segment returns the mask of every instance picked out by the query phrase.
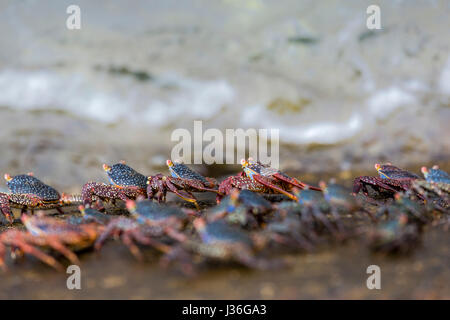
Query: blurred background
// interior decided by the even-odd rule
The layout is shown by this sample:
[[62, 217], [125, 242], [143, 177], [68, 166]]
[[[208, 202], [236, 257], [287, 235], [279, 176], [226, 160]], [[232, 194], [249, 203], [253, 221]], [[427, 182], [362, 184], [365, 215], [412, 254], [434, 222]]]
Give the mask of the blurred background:
[[[197, 1], [193, 0], [135, 1], [4, 1], [0, 1], [0, 127], [0, 171], [15, 174], [33, 171], [46, 182], [66, 191], [79, 190], [79, 185], [91, 179], [101, 181], [106, 179], [100, 165], [124, 159], [139, 171], [149, 174], [161, 170], [175, 143], [170, 141], [170, 133], [177, 128], [193, 129], [193, 120], [203, 120], [204, 128], [274, 128], [280, 130], [280, 164], [282, 169], [301, 173], [338, 172], [373, 168], [374, 162], [391, 161], [401, 166], [435, 163], [445, 165], [450, 155], [450, 2], [446, 0], [380, 1], [382, 30], [369, 31], [366, 26], [366, 9], [373, 1], [304, 0], [276, 1], [250, 0]], [[81, 30], [68, 30], [66, 7], [76, 3], [81, 9]]]

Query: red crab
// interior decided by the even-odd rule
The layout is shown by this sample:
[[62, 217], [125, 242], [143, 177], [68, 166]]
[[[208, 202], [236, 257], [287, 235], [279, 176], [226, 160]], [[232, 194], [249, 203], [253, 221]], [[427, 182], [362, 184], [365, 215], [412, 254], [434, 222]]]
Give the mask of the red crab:
[[166, 163], [172, 176], [167, 176], [160, 174], [148, 177], [147, 195], [149, 199], [157, 198], [159, 202], [165, 201], [167, 191], [172, 192], [184, 200], [193, 203], [198, 208], [199, 208], [197, 200], [192, 193], [195, 192], [210, 192], [219, 193], [216, 180], [203, 176], [187, 167], [186, 165], [179, 161], [172, 162], [171, 160], [167, 160]]
[[126, 201], [130, 199], [135, 199], [140, 196], [145, 196], [147, 187], [147, 177], [139, 173], [127, 165], [123, 162], [110, 166], [104, 164], [103, 167], [104, 171], [106, 172], [111, 183], [110, 185], [104, 183], [92, 182], [86, 183], [82, 188], [82, 197], [84, 205], [91, 205], [94, 196], [101, 200], [117, 200], [115, 199]]
[[72, 264], [79, 264], [79, 260], [73, 251], [83, 249], [92, 246], [100, 233], [101, 226], [95, 223], [75, 225], [62, 220], [46, 217], [40, 214], [33, 216], [29, 216], [24, 214], [21, 218], [27, 230], [22, 231], [11, 229], [0, 234], [0, 267], [6, 269], [4, 258], [6, 251], [6, 245], [22, 253], [30, 254], [50, 266], [58, 270], [63, 271], [62, 265], [54, 258], [41, 250], [40, 248], [50, 248], [60, 253], [68, 259]]
[[[321, 191], [321, 189], [316, 187], [310, 186], [294, 178], [290, 177], [284, 173], [276, 169], [249, 158], [248, 160], [242, 159], [241, 164], [244, 171], [239, 175], [230, 177], [223, 181], [219, 187], [219, 191], [224, 194], [229, 194], [233, 188], [244, 189], [248, 189], [255, 192], [268, 193], [280, 193], [285, 195], [296, 202], [298, 197], [289, 192], [295, 187], [302, 189], [306, 188], [317, 191]], [[218, 201], [220, 201], [220, 197], [218, 197]]]
[[120, 217], [111, 219], [106, 226], [105, 230], [100, 236], [95, 245], [97, 251], [102, 247], [104, 242], [112, 235], [119, 235], [122, 240], [128, 247], [131, 252], [138, 260], [142, 260], [142, 255], [135, 243], [151, 246], [165, 253], [169, 252], [169, 246], [153, 238], [159, 238], [165, 235], [176, 241], [186, 241], [186, 236], [181, 232], [184, 228], [187, 222], [191, 220], [191, 216], [195, 216], [194, 211], [187, 209], [162, 205], [148, 200], [136, 201], [128, 200], [126, 206], [132, 218]]
[[13, 215], [10, 207], [14, 207], [22, 209], [22, 213], [26, 212], [29, 208], [32, 211], [36, 209], [56, 209], [61, 213], [63, 213], [61, 209], [62, 206], [69, 204], [69, 197], [65, 197], [63, 200], [58, 192], [52, 187], [47, 185], [35, 177], [31, 173], [24, 175], [9, 176], [9, 174], [5, 174], [6, 183], [11, 193], [0, 193], [0, 211], [7, 219], [9, 223], [13, 223]]
[[415, 174], [392, 165], [390, 163], [383, 165], [375, 164], [375, 167], [380, 177], [366, 176], [360, 176], [354, 180], [353, 194], [358, 194], [361, 189], [366, 196], [370, 195], [367, 188], [368, 184], [376, 191], [380, 192], [383, 191], [389, 193], [393, 196], [396, 192], [406, 191], [410, 189], [414, 180], [419, 179], [419, 177]]

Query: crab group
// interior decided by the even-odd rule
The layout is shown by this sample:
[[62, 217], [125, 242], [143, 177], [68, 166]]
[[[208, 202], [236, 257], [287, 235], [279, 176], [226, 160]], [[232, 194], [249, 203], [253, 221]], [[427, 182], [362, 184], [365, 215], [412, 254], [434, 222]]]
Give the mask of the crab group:
[[[77, 252], [88, 247], [100, 251], [108, 239], [119, 239], [138, 260], [143, 260], [142, 247], [150, 247], [159, 253], [163, 265], [175, 264], [181, 267], [183, 273], [191, 274], [199, 262], [217, 261], [234, 262], [250, 268], [269, 269], [286, 265], [282, 259], [270, 259], [260, 255], [262, 249], [279, 251], [286, 250], [313, 251], [316, 247], [335, 240], [343, 241], [364, 236], [373, 252], [406, 253], [415, 248], [425, 227], [443, 221], [449, 226], [449, 206], [450, 176], [438, 167], [422, 168], [423, 177], [390, 164], [374, 165], [379, 176], [363, 176], [355, 178], [352, 190], [331, 180], [327, 183], [320, 181], [318, 187], [311, 186], [274, 168], [249, 158], [241, 161], [242, 172], [224, 179], [219, 184], [214, 178], [205, 177], [179, 161], [166, 160], [169, 174], [143, 175], [123, 162], [103, 166], [109, 182], [88, 182], [82, 187], [80, 200], [77, 196], [60, 195], [56, 190], [30, 174], [12, 176], [5, 174], [8, 193], [0, 193], [0, 211], [9, 224], [13, 222], [12, 208], [22, 209], [21, 221], [25, 227], [24, 231], [13, 228], [0, 233], [0, 267], [6, 268], [4, 257], [8, 247], [16, 257], [28, 254], [59, 270], [63, 267], [52, 253], [59, 253], [72, 263], [79, 263]], [[64, 220], [46, 215], [42, 209], [56, 209], [60, 214], [62, 206], [79, 204], [79, 213]], [[196, 192], [207, 192], [216, 196], [217, 205], [202, 209], [196, 197]], [[194, 205], [182, 207], [165, 203], [169, 192]], [[104, 205], [104, 201], [118, 207], [117, 201], [125, 202], [125, 208], [119, 209], [120, 215], [112, 214]], [[281, 201], [273, 202], [266, 194], [279, 194]], [[365, 197], [357, 196], [361, 190]]]

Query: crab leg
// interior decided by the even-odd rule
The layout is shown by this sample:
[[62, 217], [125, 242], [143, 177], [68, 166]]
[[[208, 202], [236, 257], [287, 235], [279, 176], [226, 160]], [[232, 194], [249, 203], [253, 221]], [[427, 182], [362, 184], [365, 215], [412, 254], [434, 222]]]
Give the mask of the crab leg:
[[200, 209], [199, 204], [198, 206], [197, 200], [193, 195], [187, 192], [182, 190], [178, 190], [169, 180], [165, 180], [165, 183], [169, 190], [174, 193], [179, 197], [186, 201], [193, 203], [197, 207], [195, 208]]
[[123, 243], [128, 247], [130, 251], [133, 255], [138, 261], [142, 261], [143, 259], [142, 253], [141, 252], [137, 246], [133, 241], [133, 236], [132, 238], [133, 232], [133, 231], [129, 230], [131, 231], [124, 232], [121, 238], [122, 238]]
[[291, 178], [279, 173], [275, 173], [273, 176], [273, 177], [286, 183], [291, 184], [299, 188], [300, 189], [304, 189], [306, 188], [317, 191], [321, 191], [321, 189], [317, 187], [314, 187], [310, 185], [304, 183], [300, 181], [295, 178]]
[[220, 193], [219, 192], [217, 189], [213, 189], [202, 186], [202, 184], [198, 183], [196, 182], [198, 181], [193, 181], [185, 180], [184, 184], [185, 183], [188, 186], [198, 190], [205, 191], [205, 192], [207, 191], [216, 193]]
[[376, 178], [368, 176], [362, 176], [364, 177], [359, 177], [355, 179], [354, 183], [353, 192], [355, 194], [359, 193], [360, 190], [363, 189], [363, 192], [367, 195], [368, 191], [364, 184], [365, 183], [375, 186], [381, 187], [392, 192], [396, 193], [398, 190], [396, 190], [388, 185], [382, 182], [381, 179]]
[[253, 178], [254, 180], [268, 188], [272, 189], [287, 196], [291, 199], [295, 201], [298, 201], [298, 198], [290, 193], [277, 186], [272, 183], [266, 178], [262, 176], [258, 175], [254, 175]]
[[10, 207], [8, 195], [4, 193], [0, 193], [0, 213], [2, 213], [6, 218], [10, 224], [12, 224], [14, 220], [12, 212]]
[[314, 206], [315, 207], [311, 208], [312, 211], [314, 216], [320, 221], [324, 224], [324, 225], [331, 233], [335, 234], [336, 232], [336, 228], [332, 225], [328, 219], [318, 208]]
[[133, 232], [133, 236], [136, 241], [145, 245], [151, 246], [164, 253], [166, 253], [170, 252], [171, 248], [171, 247], [160, 242], [144, 236], [141, 233], [137, 232]]
[[56, 251], [64, 255], [72, 264], [77, 264], [79, 266], [80, 262], [78, 258], [75, 253], [74, 253], [63, 244], [55, 237], [48, 237], [47, 240], [47, 244]]
[[344, 231], [343, 230], [343, 226], [341, 222], [339, 212], [337, 208], [333, 206], [332, 206], [331, 210], [331, 214], [334, 219], [335, 225], [336, 223], [337, 229], [340, 232]]
[[120, 219], [112, 221], [111, 221], [103, 232], [98, 238], [95, 243], [94, 247], [96, 250], [100, 250], [104, 243], [111, 235], [115, 233], [115, 232], [118, 228], [119, 222], [120, 224]]
[[164, 231], [170, 237], [180, 242], [182, 242], [186, 241], [187, 237], [183, 234], [179, 232], [173, 228], [169, 227], [166, 227]]
[[[18, 247], [24, 253], [34, 256], [46, 264], [54, 268], [59, 271], [63, 271], [64, 270], [61, 264], [52, 257], [46, 254], [40, 250], [26, 243], [24, 238], [21, 235], [17, 234], [11, 239], [9, 239], [8, 243], [12, 246]], [[0, 257], [0, 265], [4, 265], [3, 257]]]
[[[88, 182], [83, 186], [82, 191], [82, 198], [85, 205], [92, 204], [92, 196], [95, 195], [101, 198], [114, 199], [120, 199], [124, 201], [130, 200], [129, 199], [126, 194], [126, 189], [119, 188], [115, 186], [108, 185], [101, 183], [92, 182]], [[133, 190], [128, 190], [131, 191]]]

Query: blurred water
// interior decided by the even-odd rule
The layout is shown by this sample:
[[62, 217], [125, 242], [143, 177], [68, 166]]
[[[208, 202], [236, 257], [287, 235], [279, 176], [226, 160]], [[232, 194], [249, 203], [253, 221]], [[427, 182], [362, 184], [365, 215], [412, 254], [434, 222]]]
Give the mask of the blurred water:
[[136, 168], [146, 172], [156, 169], [170, 153], [174, 143], [169, 140], [173, 128], [193, 128], [193, 120], [204, 120], [204, 126], [218, 128], [275, 128], [280, 130], [282, 166], [302, 171], [328, 171], [370, 166], [377, 161], [394, 161], [400, 165], [430, 162], [447, 162], [450, 151], [450, 40], [449, 23], [450, 5], [449, 1], [379, 1], [383, 30], [374, 32], [366, 29], [366, 8], [372, 1], [212, 1], [76, 1], [81, 9], [82, 30], [72, 31], [65, 28], [66, 9], [73, 1], [0, 1], [0, 114], [2, 121], [0, 128], [0, 170], [18, 172], [35, 171], [57, 185], [68, 187], [86, 180], [103, 178], [100, 163], [126, 159]]

